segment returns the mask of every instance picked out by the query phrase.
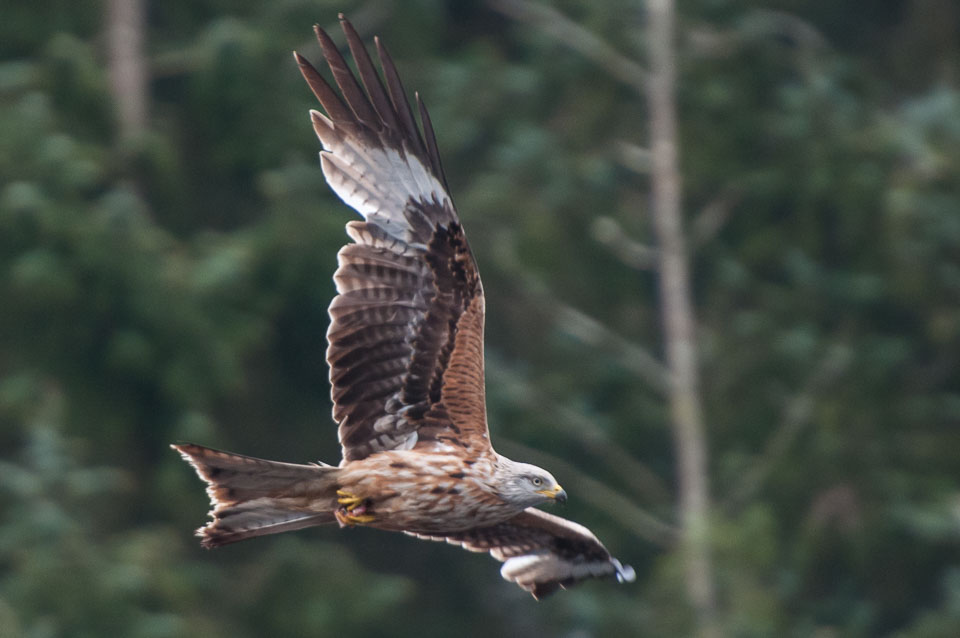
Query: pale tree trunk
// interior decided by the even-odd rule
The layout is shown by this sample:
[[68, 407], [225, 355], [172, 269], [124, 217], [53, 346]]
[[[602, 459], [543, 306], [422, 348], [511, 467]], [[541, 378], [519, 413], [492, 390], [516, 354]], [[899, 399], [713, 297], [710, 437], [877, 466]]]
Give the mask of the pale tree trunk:
[[145, 0], [108, 0], [106, 4], [106, 26], [110, 85], [116, 110], [119, 142], [123, 143], [136, 138], [146, 130], [147, 123], [148, 89], [147, 65], [144, 56]]
[[629, 153], [642, 157], [640, 172], [646, 173], [648, 159], [652, 188], [653, 221], [659, 245], [656, 251], [643, 251], [643, 268], [647, 267], [648, 257], [654, 256], [660, 280], [662, 318], [666, 348], [667, 384], [678, 469], [680, 524], [680, 546], [684, 561], [687, 592], [695, 613], [700, 638], [717, 638], [723, 634], [717, 616], [714, 576], [710, 548], [710, 511], [708, 457], [699, 392], [696, 333], [681, 209], [681, 191], [676, 124], [675, 0], [646, 0], [648, 12], [648, 42], [650, 66], [648, 72], [551, 6], [527, 0], [487, 0], [491, 6], [510, 17], [534, 24], [556, 37], [558, 41], [592, 60], [610, 75], [645, 95], [648, 101], [651, 136], [649, 152]]
[[679, 506], [682, 525], [681, 542], [688, 595], [697, 615], [699, 635], [705, 638], [719, 636], [720, 629], [717, 621], [713, 571], [710, 552], [709, 519], [710, 507], [706, 441], [700, 402], [695, 324], [681, 210], [681, 180], [678, 165], [678, 148], [675, 95], [676, 73], [675, 44], [675, 8], [673, 0], [648, 0], [648, 45], [650, 65], [647, 92], [651, 130], [651, 177], [653, 220], [659, 246], [659, 270], [662, 318], [670, 380], [669, 398], [678, 468]]

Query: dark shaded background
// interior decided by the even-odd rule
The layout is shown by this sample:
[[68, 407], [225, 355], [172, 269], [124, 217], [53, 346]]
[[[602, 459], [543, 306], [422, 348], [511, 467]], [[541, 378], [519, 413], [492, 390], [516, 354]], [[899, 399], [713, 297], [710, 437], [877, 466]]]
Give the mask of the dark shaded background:
[[[173, 1], [148, 3], [149, 120], [146, 130], [121, 139], [107, 74], [106, 3], [89, 0], [5, 2], [0, 23], [0, 637], [445, 635], [682, 636], [693, 630], [678, 556], [637, 521], [645, 512], [670, 525], [675, 519], [674, 451], [663, 396], [638, 363], [642, 352], [662, 354], [655, 277], [642, 257], [653, 242], [647, 210], [648, 178], [622, 145], [646, 143], [646, 106], [633, 91], [541, 29], [507, 19], [481, 2]], [[722, 625], [730, 636], [957, 636], [960, 630], [960, 9], [950, 0], [788, 1], [694, 0], [679, 4], [681, 162], [690, 235], [715, 515], [711, 533]], [[494, 440], [505, 454], [549, 466], [572, 496], [563, 514], [587, 524], [639, 574], [634, 586], [592, 583], [540, 603], [500, 579], [490, 558], [371, 530], [311, 530], [205, 552], [191, 535], [208, 508], [201, 484], [166, 445], [187, 440], [273, 459], [338, 461], [323, 349], [335, 256], [352, 213], [324, 186], [307, 110], [315, 105], [289, 54], [294, 48], [317, 61], [312, 23], [334, 30], [341, 9], [367, 38], [379, 33], [393, 53], [409, 89], [420, 90], [431, 110], [450, 183], [484, 276], [487, 294], [488, 400]], [[642, 2], [564, 2], [554, 6], [626, 55], [644, 63]]]

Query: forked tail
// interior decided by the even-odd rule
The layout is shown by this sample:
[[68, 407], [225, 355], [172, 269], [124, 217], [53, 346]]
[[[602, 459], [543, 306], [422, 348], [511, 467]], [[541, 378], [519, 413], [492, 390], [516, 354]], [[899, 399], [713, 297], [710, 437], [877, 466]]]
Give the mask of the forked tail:
[[198, 474], [208, 485], [207, 491], [213, 505], [210, 514], [214, 520], [196, 531], [204, 547], [211, 548], [258, 536], [289, 531], [335, 522], [337, 467], [323, 465], [303, 465], [270, 461], [223, 452], [192, 444], [171, 445], [194, 467]]

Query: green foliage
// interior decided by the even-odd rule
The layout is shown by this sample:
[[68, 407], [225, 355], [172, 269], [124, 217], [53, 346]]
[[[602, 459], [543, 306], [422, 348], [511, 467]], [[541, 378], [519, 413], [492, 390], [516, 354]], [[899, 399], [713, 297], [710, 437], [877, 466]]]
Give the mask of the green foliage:
[[[490, 421], [494, 434], [552, 453], [668, 523], [675, 519], [673, 443], [662, 395], [638, 373], [619, 340], [661, 352], [656, 277], [622, 262], [597, 230], [601, 216], [632, 241], [653, 245], [646, 210], [647, 178], [623, 165], [621, 143], [646, 144], [645, 108], [641, 98], [543, 30], [507, 20], [481, 3], [206, 2], [152, 3], [149, 16], [150, 127], [138, 140], [116, 141], [100, 2], [44, 2], [5, 7], [0, 37], [0, 636], [613, 635], [682, 636], [694, 631], [678, 552], [652, 545], [570, 476], [571, 516], [589, 524], [615, 553], [638, 568], [640, 582], [628, 588], [596, 583], [539, 604], [501, 582], [490, 559], [393, 535], [313, 530], [205, 554], [190, 535], [207, 507], [201, 486], [166, 444], [187, 439], [276, 459], [337, 461], [338, 448], [329, 408], [324, 335], [336, 256], [350, 214], [323, 185], [306, 111], [315, 105], [289, 56], [292, 48], [318, 59], [309, 29], [314, 21], [332, 27], [339, 9], [388, 43], [407, 82], [429, 104], [454, 195], [481, 266], [487, 293]], [[722, 624], [730, 636], [953, 636], [960, 633], [958, 517], [960, 426], [960, 49], [955, 30], [922, 17], [926, 5], [957, 21], [949, 1], [855, 3], [707, 1], [681, 4], [679, 125], [688, 228], [718, 201], [727, 209], [724, 223], [692, 249], [715, 509], [711, 534]], [[621, 52], [642, 60], [642, 26], [634, 3], [554, 3]]]

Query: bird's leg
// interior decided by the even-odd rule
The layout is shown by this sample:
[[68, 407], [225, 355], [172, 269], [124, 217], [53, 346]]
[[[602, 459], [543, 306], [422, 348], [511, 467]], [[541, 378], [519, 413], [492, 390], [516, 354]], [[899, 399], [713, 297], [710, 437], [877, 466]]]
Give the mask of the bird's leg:
[[367, 513], [368, 499], [358, 497], [342, 490], [337, 491], [338, 498], [337, 500], [341, 507], [334, 512], [336, 518], [341, 527], [352, 526], [372, 522], [376, 518], [371, 514]]

